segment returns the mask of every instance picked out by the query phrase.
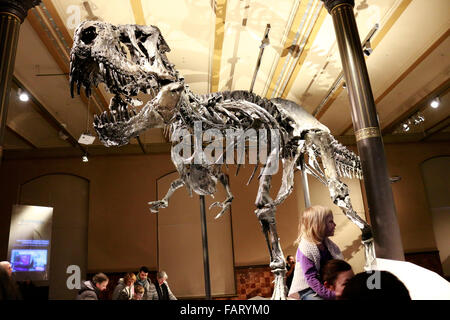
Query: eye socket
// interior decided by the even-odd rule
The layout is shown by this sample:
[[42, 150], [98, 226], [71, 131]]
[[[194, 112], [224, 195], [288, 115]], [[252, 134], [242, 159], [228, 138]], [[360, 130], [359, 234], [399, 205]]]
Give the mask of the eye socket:
[[150, 35], [151, 34], [146, 34], [141, 31], [142, 30], [137, 29], [136, 31], [135, 29], [135, 35], [136, 39], [141, 41], [145, 42], [146, 40]]
[[123, 43], [131, 43], [131, 41], [129, 37], [125, 33], [121, 33], [119, 37], [119, 40]]
[[81, 36], [81, 40], [86, 44], [91, 44], [96, 37], [97, 37], [96, 28], [95, 29], [94, 25], [83, 30]]

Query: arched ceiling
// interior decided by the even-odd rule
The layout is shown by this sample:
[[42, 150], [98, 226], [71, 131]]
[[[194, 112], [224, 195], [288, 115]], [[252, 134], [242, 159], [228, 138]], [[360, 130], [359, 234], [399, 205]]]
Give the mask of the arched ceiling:
[[[332, 20], [320, 0], [195, 0], [87, 0], [43, 0], [41, 5], [31, 10], [21, 27], [5, 137], [5, 157], [76, 155], [88, 150], [91, 154], [164, 152], [168, 150], [167, 140], [160, 129], [151, 129], [129, 145], [120, 149], [103, 147], [97, 139], [92, 146], [80, 145], [77, 141], [81, 134], [87, 131], [92, 133], [92, 115], [107, 109], [111, 96], [101, 84], [89, 101], [84, 95], [70, 99], [68, 75], [69, 69], [69, 56], [74, 29], [79, 22], [89, 19], [99, 20], [116, 24], [148, 24], [158, 26], [170, 47], [169, 59], [184, 76], [191, 89], [198, 94], [228, 90], [249, 90], [254, 79], [253, 92], [268, 98], [282, 97], [295, 101], [321, 121], [344, 143], [352, 143], [354, 139], [348, 95], [345, 86]], [[356, 0], [354, 10], [362, 45], [370, 38], [372, 53], [365, 58], [385, 142], [449, 140], [450, 108], [449, 104], [450, 48], [450, 0]], [[262, 40], [268, 30], [269, 44], [265, 46], [259, 69], [254, 77]], [[19, 88], [28, 92], [33, 98], [25, 103], [17, 99]], [[435, 110], [428, 103], [437, 96], [441, 97], [441, 106]], [[402, 126], [409, 121], [409, 131], [403, 131]], [[419, 115], [426, 119], [415, 125]]]

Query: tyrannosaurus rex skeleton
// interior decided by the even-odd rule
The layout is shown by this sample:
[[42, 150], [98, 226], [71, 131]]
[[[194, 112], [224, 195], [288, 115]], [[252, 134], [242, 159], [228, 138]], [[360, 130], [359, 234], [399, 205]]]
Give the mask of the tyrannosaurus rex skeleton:
[[[341, 181], [340, 177], [355, 177], [361, 179], [362, 175], [359, 157], [336, 141], [330, 133], [329, 129], [294, 102], [279, 98], [268, 100], [247, 91], [236, 91], [197, 95], [190, 91], [184, 80], [169, 61], [165, 53], [170, 50], [158, 28], [153, 26], [125, 25], [118, 26], [96, 21], [85, 21], [76, 28], [71, 56], [70, 81], [72, 97], [76, 86], [78, 94], [83, 86], [88, 97], [91, 93], [91, 87], [103, 82], [114, 96], [111, 100], [110, 111], [95, 117], [94, 127], [102, 143], [107, 146], [121, 146], [148, 128], [164, 128], [169, 130], [172, 144], [171, 157], [180, 177], [172, 183], [165, 197], [149, 203], [152, 213], [168, 206], [170, 196], [182, 185], [200, 195], [214, 195], [218, 181], [226, 188], [227, 200], [212, 204], [220, 207], [219, 217], [230, 208], [233, 197], [228, 182], [228, 176], [222, 171], [224, 157], [234, 153], [234, 144], [227, 144], [224, 151], [212, 161], [196, 147], [192, 156], [180, 156], [180, 145], [187, 144], [190, 152], [191, 135], [197, 129], [213, 132], [218, 136], [228, 134], [230, 129], [241, 132], [264, 132], [263, 137], [258, 136], [260, 148], [270, 145], [269, 154], [261, 166], [255, 213], [261, 225], [270, 252], [270, 267], [275, 276], [273, 299], [285, 299], [286, 293], [284, 282], [285, 261], [277, 233], [275, 215], [277, 206], [285, 200], [293, 190], [295, 169], [304, 170], [315, 177], [328, 187], [333, 202], [342, 209], [345, 215], [361, 229], [366, 258], [366, 268], [371, 268], [375, 260], [375, 255], [371, 228], [352, 208], [347, 185]], [[274, 200], [269, 195], [273, 170], [280, 158], [282, 163], [282, 186]], [[150, 95], [151, 100], [139, 109], [142, 102], [134, 97], [140, 92]], [[194, 144], [202, 148], [204, 140], [194, 135]], [[250, 154], [251, 140], [245, 147]], [[257, 163], [249, 181], [253, 178], [257, 168]], [[238, 158], [246, 157], [242, 151]]]

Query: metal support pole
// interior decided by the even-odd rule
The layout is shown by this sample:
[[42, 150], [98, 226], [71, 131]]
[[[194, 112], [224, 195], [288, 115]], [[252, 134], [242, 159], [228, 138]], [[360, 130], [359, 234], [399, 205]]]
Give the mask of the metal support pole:
[[7, 115], [11, 85], [11, 81], [14, 69], [20, 26], [27, 15], [28, 10], [40, 3], [40, 0], [0, 0], [0, 55], [1, 59], [0, 64], [0, 165], [3, 153], [4, 136], [6, 125]]
[[378, 257], [399, 260], [404, 260], [404, 255], [400, 233], [387, 167], [385, 153], [376, 110], [366, 65], [361, 46], [353, 9], [354, 0], [322, 0], [332, 17], [349, 96], [351, 108], [351, 112], [358, 150], [361, 161], [368, 206], [375, 243], [375, 250]]
[[211, 300], [211, 287], [210, 282], [209, 259], [208, 247], [207, 234], [207, 227], [205, 207], [205, 199], [203, 195], [199, 195], [200, 201], [201, 223], [202, 236], [203, 252], [204, 274], [205, 282], [205, 295], [207, 300]]
[[264, 49], [270, 42], [268, 36], [269, 32], [271, 27], [270, 24], [267, 24], [266, 27], [264, 34], [264, 36], [261, 42], [259, 55], [257, 61], [257, 63], [252, 80], [249, 92], [253, 92], [253, 89], [258, 71], [260, 67], [261, 61], [263, 55]]
[[305, 204], [305, 209], [311, 207], [310, 194], [309, 190], [308, 179], [306, 170], [302, 170], [302, 184], [304, 196]]

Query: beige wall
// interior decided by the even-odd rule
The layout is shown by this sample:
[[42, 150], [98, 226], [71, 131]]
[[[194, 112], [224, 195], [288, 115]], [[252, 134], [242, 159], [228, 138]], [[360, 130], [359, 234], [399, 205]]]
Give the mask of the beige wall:
[[427, 193], [428, 204], [431, 210], [432, 220], [437, 247], [438, 248], [443, 269], [444, 275], [450, 276], [450, 156], [445, 157], [438, 157], [430, 159], [424, 162], [421, 167], [425, 186]]
[[1, 196], [0, 207], [0, 246], [2, 256], [6, 256], [7, 244], [9, 233], [10, 216], [12, 204], [16, 203], [19, 185], [36, 177], [44, 174], [64, 172], [74, 174], [85, 178], [90, 181], [88, 244], [88, 272], [133, 270], [142, 265], [146, 265], [152, 269], [157, 269], [156, 246], [156, 216], [151, 214], [146, 203], [156, 198], [156, 179], [164, 174], [173, 170], [173, 166], [169, 160], [168, 155], [153, 155], [155, 156], [97, 157], [92, 157], [88, 163], [83, 163], [79, 158], [8, 161], [3, 161], [1, 169], [0, 192]]
[[52, 174], [38, 177], [22, 185], [20, 192], [20, 204], [28, 204], [53, 207], [50, 262], [49, 293], [49, 299], [75, 299], [77, 291], [68, 289], [66, 283], [68, 275], [66, 272], [68, 266], [73, 265], [80, 267], [81, 276], [86, 277], [87, 261], [88, 235], [87, 234], [88, 227], [89, 200], [89, 182], [86, 180], [77, 176], [65, 174]]
[[[90, 208], [88, 238], [88, 271], [116, 271], [133, 270], [144, 264], [153, 269], [157, 269], [157, 253], [156, 216], [149, 213], [147, 202], [156, 199], [156, 179], [174, 170], [168, 154], [154, 155], [94, 157], [85, 165], [79, 158], [59, 159], [3, 161], [0, 171], [0, 255], [6, 258], [11, 206], [16, 202], [19, 185], [42, 174], [61, 172], [78, 175], [90, 180]], [[385, 146], [390, 175], [400, 175], [402, 180], [392, 185], [403, 242], [405, 251], [422, 251], [436, 248], [436, 244], [430, 210], [428, 206], [423, 182], [420, 170], [420, 163], [429, 158], [440, 155], [450, 155], [450, 144], [436, 142], [424, 144], [393, 144]], [[232, 211], [232, 227], [235, 265], [240, 266], [244, 265], [267, 264], [269, 260], [266, 244], [254, 211], [254, 203], [257, 187], [256, 178], [248, 188], [242, 186], [247, 182], [253, 167], [247, 166], [234, 178], [234, 171], [230, 171], [231, 185], [235, 198]], [[293, 245], [297, 232], [298, 215], [303, 207], [303, 197], [300, 176], [297, 172], [295, 192], [278, 208], [277, 218], [279, 234], [285, 255], [296, 253]], [[361, 268], [362, 256], [359, 243], [360, 231], [333, 206], [336, 220], [338, 224], [334, 239], [357, 269]], [[309, 176], [312, 203], [330, 205], [328, 190]], [[349, 181], [353, 203], [358, 213], [363, 216], [363, 208], [358, 181]], [[275, 176], [273, 184], [273, 197], [280, 186], [280, 176]]]
[[388, 164], [388, 169], [391, 176], [399, 176], [402, 178], [399, 182], [392, 184], [392, 188], [400, 227], [404, 250], [406, 252], [417, 252], [437, 249], [433, 229], [431, 213], [427, 200], [425, 187], [420, 167], [422, 162], [433, 157], [445, 155], [450, 155], [450, 143], [446, 142], [430, 142], [419, 144], [415, 143], [403, 144], [387, 144], [385, 148]]
[[[191, 198], [185, 188], [180, 188], [172, 196], [169, 201], [169, 207], [158, 211], [158, 225], [159, 267], [167, 272], [171, 289], [177, 297], [205, 297], [205, 291], [203, 253], [201, 224], [200, 203], [199, 196], [194, 193]], [[225, 191], [219, 182], [214, 199], [210, 197], [205, 197], [205, 201], [210, 277], [210, 283], [211, 295], [219, 295], [234, 294], [235, 290], [231, 222], [231, 217], [229, 213], [224, 214], [220, 219], [213, 219], [219, 211], [218, 207], [207, 210], [214, 201], [224, 201], [226, 197]], [[172, 181], [179, 178], [178, 172], [174, 172], [157, 180], [159, 199], [163, 198], [166, 194]]]

